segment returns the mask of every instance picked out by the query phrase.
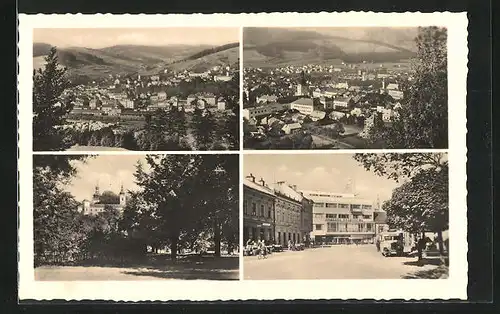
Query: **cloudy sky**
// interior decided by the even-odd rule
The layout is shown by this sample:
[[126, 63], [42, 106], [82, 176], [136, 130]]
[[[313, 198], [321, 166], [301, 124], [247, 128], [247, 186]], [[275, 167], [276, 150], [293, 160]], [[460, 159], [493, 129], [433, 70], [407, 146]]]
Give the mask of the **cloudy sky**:
[[92, 158], [88, 158], [85, 162], [75, 161], [74, 164], [77, 169], [77, 174], [65, 188], [69, 192], [74, 196], [77, 201], [81, 201], [84, 199], [91, 199], [96, 185], [98, 184], [101, 192], [108, 190], [118, 194], [122, 183], [125, 190], [137, 190], [138, 188], [134, 181], [135, 166], [138, 160], [141, 160], [144, 166], [146, 163], [143, 155], [101, 155]]
[[171, 28], [98, 28], [66, 29], [34, 29], [33, 34], [33, 42], [45, 43], [60, 47], [71, 47], [102, 48], [117, 45], [142, 45], [159, 46], [185, 44], [190, 45], [220, 45], [239, 41], [239, 28], [221, 27], [219, 28], [201, 27], [173, 27]]
[[243, 166], [245, 177], [251, 173], [259, 180], [261, 176], [266, 182], [286, 181], [290, 184], [295, 184], [299, 189], [306, 190], [313, 190], [343, 193], [349, 180], [351, 180], [353, 187], [360, 197], [376, 201], [378, 194], [381, 202], [390, 198], [393, 189], [399, 185], [395, 181], [380, 177], [366, 170], [352, 158], [353, 154], [298, 154], [264, 155], [252, 154], [244, 156]]

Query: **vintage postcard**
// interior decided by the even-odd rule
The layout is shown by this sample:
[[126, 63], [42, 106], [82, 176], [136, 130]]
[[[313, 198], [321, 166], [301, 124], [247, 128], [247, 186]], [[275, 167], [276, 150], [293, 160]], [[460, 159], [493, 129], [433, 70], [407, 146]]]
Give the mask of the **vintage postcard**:
[[302, 299], [311, 300], [467, 299], [466, 81], [467, 77], [467, 17], [465, 13], [306, 13], [127, 15], [19, 15], [19, 115], [19, 300], [200, 301]]

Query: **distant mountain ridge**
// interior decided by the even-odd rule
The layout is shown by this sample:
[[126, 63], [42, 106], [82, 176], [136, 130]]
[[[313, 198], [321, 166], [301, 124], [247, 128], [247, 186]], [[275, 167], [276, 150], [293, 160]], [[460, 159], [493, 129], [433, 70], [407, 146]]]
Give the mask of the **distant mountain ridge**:
[[[180, 70], [191, 67], [194, 61], [198, 60], [198, 63], [213, 63], [205, 65], [208, 67], [220, 64], [222, 59], [227, 59], [228, 62], [238, 62], [232, 58], [226, 58], [226, 55], [233, 55], [235, 47], [239, 47], [239, 43], [232, 43], [220, 46], [198, 45], [141, 46], [131, 45], [120, 45], [96, 49], [80, 47], [72, 47], [58, 48], [58, 57], [61, 64], [67, 67], [70, 75], [81, 75], [93, 78], [97, 78], [104, 75], [113, 74], [123, 74], [136, 72], [148, 74], [157, 73], [164, 69], [174, 68]], [[52, 45], [44, 43], [34, 43], [33, 47], [34, 67], [37, 68], [44, 64], [44, 58], [50, 50]], [[209, 57], [214, 54], [216, 57]]]
[[416, 49], [414, 39], [416, 35], [416, 29], [378, 28], [314, 28], [313, 30], [295, 29], [263, 28], [245, 28], [244, 33], [244, 66], [270, 66], [291, 64], [322, 63], [331, 60], [338, 60], [351, 63], [366, 62], [393, 62], [414, 57]]

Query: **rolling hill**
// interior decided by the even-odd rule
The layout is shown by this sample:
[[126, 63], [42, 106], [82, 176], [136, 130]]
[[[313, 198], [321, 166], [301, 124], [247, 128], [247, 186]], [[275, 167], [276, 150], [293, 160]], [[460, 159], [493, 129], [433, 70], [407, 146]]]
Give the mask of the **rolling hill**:
[[328, 63], [343, 62], [356, 63], [365, 61], [372, 62], [395, 62], [413, 57], [416, 50], [414, 40], [416, 33], [416, 29], [398, 28], [324, 28], [302, 29], [254, 28], [245, 28], [244, 33], [244, 66], [259, 66], [296, 65], [310, 63]]
[[[199, 67], [211, 67], [215, 65], [231, 63], [235, 63], [235, 50], [237, 55], [238, 48], [234, 48], [238, 44], [228, 44], [230, 45], [219, 46], [195, 45], [146, 46], [120, 45], [96, 49], [78, 47], [58, 48], [58, 54], [59, 62], [68, 68], [69, 76], [84, 76], [92, 79], [96, 79], [111, 74], [128, 74], [137, 72], [143, 74], [150, 74], [157, 73], [165, 69], [172, 69], [181, 70]], [[51, 48], [50, 44], [40, 43], [33, 43], [33, 63], [34, 69], [43, 66], [45, 57]]]

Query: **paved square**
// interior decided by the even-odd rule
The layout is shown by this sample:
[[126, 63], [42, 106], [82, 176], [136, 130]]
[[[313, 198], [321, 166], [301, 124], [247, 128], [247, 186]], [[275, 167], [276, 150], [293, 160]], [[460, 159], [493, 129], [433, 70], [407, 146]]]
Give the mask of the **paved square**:
[[425, 272], [437, 269], [435, 265], [416, 266], [416, 258], [400, 257], [384, 257], [378, 252], [373, 244], [365, 245], [341, 245], [329, 247], [308, 249], [302, 251], [273, 253], [265, 259], [249, 256], [244, 258], [244, 279], [371, 279], [398, 279], [406, 277], [418, 272]]

